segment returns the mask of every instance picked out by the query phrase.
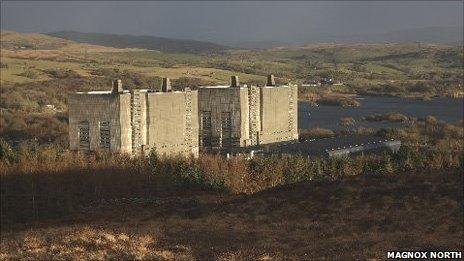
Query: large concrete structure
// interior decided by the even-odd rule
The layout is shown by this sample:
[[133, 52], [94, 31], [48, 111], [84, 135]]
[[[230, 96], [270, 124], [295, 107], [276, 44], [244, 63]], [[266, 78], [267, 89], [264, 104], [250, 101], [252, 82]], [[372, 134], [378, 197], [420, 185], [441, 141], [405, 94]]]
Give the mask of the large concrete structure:
[[76, 150], [87, 151], [106, 150], [131, 154], [145, 154], [153, 149], [160, 154], [172, 155], [177, 154], [198, 156], [198, 112], [197, 91], [188, 90], [182, 91], [171, 91], [168, 79], [164, 79], [161, 93], [148, 90], [134, 90], [130, 92], [122, 89], [121, 80], [113, 81], [113, 91], [80, 92], [69, 95], [69, 120], [70, 150]]
[[154, 148], [158, 154], [172, 155], [177, 154], [198, 156], [200, 146], [207, 149], [229, 150], [235, 148], [295, 140], [298, 140], [297, 123], [297, 87], [292, 85], [276, 86], [274, 78], [271, 74], [265, 87], [240, 85], [237, 76], [232, 76], [230, 86], [212, 86], [200, 87], [196, 90], [172, 91], [169, 79], [163, 79], [162, 92], [147, 90], [123, 90], [121, 80], [113, 81], [113, 91], [80, 92], [69, 95], [70, 150], [92, 151], [103, 150], [133, 154], [146, 154]]
[[274, 77], [270, 74], [266, 86], [262, 87], [240, 85], [237, 76], [232, 76], [230, 86], [208, 86], [199, 88], [200, 138], [200, 147], [212, 149], [242, 147], [296, 140], [298, 139], [297, 120], [297, 86], [290, 85], [276, 86]]

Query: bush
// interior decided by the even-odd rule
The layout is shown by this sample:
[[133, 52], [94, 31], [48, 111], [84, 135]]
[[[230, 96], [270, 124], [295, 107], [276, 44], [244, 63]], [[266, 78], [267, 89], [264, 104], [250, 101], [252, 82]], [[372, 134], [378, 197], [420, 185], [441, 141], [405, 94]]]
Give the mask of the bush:
[[[404, 145], [397, 154], [388, 153], [336, 158], [310, 158], [294, 155], [259, 157], [249, 160], [239, 156], [228, 159], [218, 155], [201, 155], [198, 159], [178, 157], [157, 157], [155, 153], [149, 158], [131, 158], [126, 156], [101, 153], [86, 155], [64, 152], [54, 147], [39, 148], [34, 143], [17, 151], [15, 161], [1, 161], [1, 213], [3, 222], [11, 221], [18, 222], [35, 219], [58, 218], [71, 213], [84, 206], [106, 200], [156, 197], [162, 194], [174, 192], [176, 194], [186, 191], [219, 191], [229, 193], [252, 193], [276, 186], [310, 180], [328, 179], [332, 180], [351, 175], [392, 173], [404, 171], [414, 171], [435, 170], [461, 167], [463, 154], [448, 150], [420, 149]], [[12, 151], [2, 144], [2, 155], [8, 155]]]
[[22, 76], [30, 79], [36, 79], [40, 76], [39, 75], [35, 70], [29, 69], [27, 69], [22, 72], [18, 74], [18, 76]]
[[16, 161], [17, 157], [16, 153], [13, 150], [10, 145], [4, 139], [0, 137], [0, 160], [5, 162], [7, 164], [11, 163], [15, 161]]
[[427, 82], [418, 82], [406, 88], [410, 92], [415, 92], [424, 94], [425, 93], [433, 93], [435, 92], [435, 88], [434, 87], [431, 83]]
[[339, 124], [342, 126], [347, 126], [354, 125], [355, 121], [354, 118], [350, 117], [342, 117], [340, 120]]
[[46, 69], [42, 71], [54, 78], [62, 79], [67, 78], [77, 78], [81, 76], [73, 70], [65, 69]]
[[335, 136], [335, 133], [332, 131], [333, 130], [316, 127], [317, 128], [313, 128], [300, 131], [299, 136], [299, 140], [302, 141], [311, 139], [316, 138], [322, 138], [331, 137]]
[[376, 122], [380, 121], [399, 122], [405, 122], [409, 120], [409, 118], [405, 115], [400, 113], [392, 112], [388, 112], [390, 113], [380, 114], [371, 114], [364, 118], [367, 121]]

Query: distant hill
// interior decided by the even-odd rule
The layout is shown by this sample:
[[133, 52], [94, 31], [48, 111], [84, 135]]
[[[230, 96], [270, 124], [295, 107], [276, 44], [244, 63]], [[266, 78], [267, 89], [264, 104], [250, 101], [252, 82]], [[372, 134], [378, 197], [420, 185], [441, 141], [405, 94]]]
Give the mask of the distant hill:
[[422, 28], [418, 28], [403, 30], [392, 31], [383, 33], [363, 34], [317, 34], [309, 36], [311, 38], [307, 42], [313, 43], [322, 42], [351, 43], [400, 43], [421, 42], [428, 43], [447, 44], [454, 45], [463, 41], [463, 27], [426, 27]]
[[292, 44], [291, 44], [287, 42], [273, 41], [245, 41], [243, 42], [238, 42], [229, 44], [229, 46], [232, 46], [236, 48], [243, 49], [270, 49], [280, 47], [291, 47], [296, 45]]
[[368, 35], [364, 37], [366, 42], [394, 42], [398, 43], [407, 42], [418, 42], [435, 43], [448, 44], [457, 42], [462, 41], [463, 37], [463, 27], [428, 27], [426, 28], [420, 28], [387, 32], [388, 33]]
[[231, 48], [229, 47], [207, 42], [188, 40], [183, 40], [150, 36], [121, 35], [111, 34], [91, 33], [87, 33], [72, 31], [60, 31], [58, 32], [46, 33], [48, 35], [82, 43], [87, 43], [119, 48], [137, 48], [153, 50], [158, 50], [164, 52], [175, 52], [198, 53], [203, 53], [220, 52]]
[[13, 31], [1, 30], [1, 45], [2, 49], [46, 49], [51, 50], [60, 48], [73, 43], [72, 41], [67, 40], [59, 38], [48, 36], [43, 34], [35, 33], [21, 33]]

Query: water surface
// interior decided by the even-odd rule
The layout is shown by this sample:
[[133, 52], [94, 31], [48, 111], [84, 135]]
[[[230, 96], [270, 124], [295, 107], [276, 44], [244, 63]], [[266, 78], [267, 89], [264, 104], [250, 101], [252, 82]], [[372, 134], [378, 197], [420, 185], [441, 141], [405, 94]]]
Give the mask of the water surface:
[[362, 121], [362, 118], [375, 113], [379, 113], [398, 112], [406, 115], [420, 118], [429, 115], [433, 116], [440, 120], [452, 123], [454, 123], [463, 119], [463, 99], [449, 98], [435, 98], [429, 101], [420, 100], [411, 98], [385, 97], [358, 97], [361, 107], [345, 107], [321, 105], [316, 107], [312, 106], [307, 102], [301, 101], [298, 104], [298, 124], [301, 129], [318, 127], [332, 129], [341, 129], [346, 128], [339, 125], [340, 118], [345, 117], [353, 117], [357, 123], [349, 128], [365, 127], [377, 129], [379, 128], [400, 126], [400, 123], [380, 122], [372, 122]]

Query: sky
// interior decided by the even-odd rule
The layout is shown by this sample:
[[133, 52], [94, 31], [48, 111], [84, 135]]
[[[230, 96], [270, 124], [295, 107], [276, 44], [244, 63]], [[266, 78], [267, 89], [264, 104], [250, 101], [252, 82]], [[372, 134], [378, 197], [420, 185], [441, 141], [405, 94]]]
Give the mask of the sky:
[[398, 30], [431, 27], [454, 27], [463, 25], [463, 1], [413, 1], [407, 2], [392, 1], [388, 2], [378, 1], [310, 1], [306, 2], [300, 1], [293, 2], [287, 1], [237, 1], [233, 2], [225, 1], [214, 2], [208, 1], [165, 1], [159, 2], [139, 1], [77, 1], [73, 2], [41, 1], [1, 1], [1, 29], [23, 32], [50, 32], [66, 30], [89, 32], [159, 36], [163, 37], [209, 41], [224, 44], [259, 41], [271, 41], [293, 43], [306, 41], [318, 35], [383, 33]]

